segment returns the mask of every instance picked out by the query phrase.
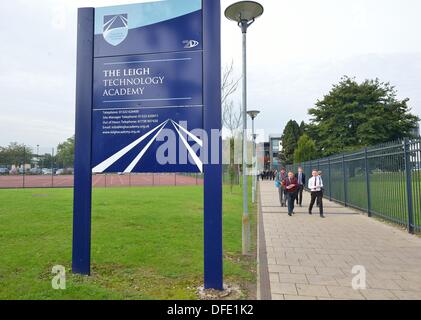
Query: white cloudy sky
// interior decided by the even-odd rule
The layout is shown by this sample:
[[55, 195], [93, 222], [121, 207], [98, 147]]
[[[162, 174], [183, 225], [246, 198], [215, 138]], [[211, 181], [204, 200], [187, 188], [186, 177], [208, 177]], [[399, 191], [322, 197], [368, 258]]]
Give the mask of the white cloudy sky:
[[[257, 127], [265, 129], [266, 134], [281, 132], [288, 119], [308, 120], [307, 111], [321, 97], [344, 75], [354, 76], [359, 80], [377, 77], [384, 81], [389, 81], [397, 87], [400, 98], [409, 97], [414, 113], [421, 116], [421, 43], [420, 39], [421, 23], [421, 0], [261, 0], [266, 12], [249, 30], [249, 106], [263, 111], [256, 122]], [[73, 134], [74, 126], [75, 70], [76, 50], [76, 8], [83, 6], [97, 6], [141, 2], [126, 0], [105, 1], [95, 0], [16, 0], [0, 2], [1, 21], [0, 90], [0, 146], [15, 140], [47, 150]], [[234, 60], [237, 77], [241, 72], [241, 41], [240, 32], [236, 25], [222, 18], [222, 34], [223, 64]], [[223, 9], [234, 1], [222, 0]]]

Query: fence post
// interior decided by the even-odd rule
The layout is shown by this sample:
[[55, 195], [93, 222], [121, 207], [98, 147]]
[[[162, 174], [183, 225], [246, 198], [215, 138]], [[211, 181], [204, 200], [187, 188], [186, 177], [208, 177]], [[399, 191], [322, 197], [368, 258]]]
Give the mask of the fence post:
[[411, 165], [410, 154], [409, 143], [409, 139], [405, 137], [404, 142], [404, 157], [405, 165], [406, 187], [407, 194], [408, 214], [408, 232], [412, 234], [414, 233], [413, 222], [413, 209], [412, 188], [412, 181], [411, 172], [412, 170]]
[[54, 185], [54, 148], [52, 148], [51, 161], [51, 186], [53, 189]]
[[[26, 154], [26, 148], [24, 147], [23, 163], [23, 177], [22, 175], [23, 181], [22, 179], [23, 188], [25, 188], [25, 170]], [[18, 175], [19, 173], [20, 167], [19, 169], [18, 167]]]
[[368, 160], [368, 150], [369, 149], [365, 148], [365, 163], [366, 181], [367, 199], [367, 211], [368, 217], [370, 217], [372, 216], [371, 211], [371, 198], [370, 185], [369, 176], [370, 176]]
[[328, 159], [328, 172], [329, 178], [328, 178], [329, 194], [329, 200], [332, 201], [332, 196], [331, 179], [331, 169], [330, 156]]
[[345, 158], [345, 154], [343, 154], [342, 157], [342, 169], [343, 173], [344, 187], [344, 204], [346, 208], [347, 206], [347, 187], [346, 176], [347, 178], [346, 171]]

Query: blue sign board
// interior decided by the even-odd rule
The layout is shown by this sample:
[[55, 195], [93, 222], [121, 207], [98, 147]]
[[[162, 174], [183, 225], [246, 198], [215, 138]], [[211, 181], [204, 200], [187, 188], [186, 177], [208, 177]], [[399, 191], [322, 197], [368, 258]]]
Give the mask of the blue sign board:
[[[116, 172], [203, 172], [202, 161], [198, 159], [197, 139], [189, 133], [193, 130], [203, 128], [203, 91], [202, 52], [196, 51], [98, 58], [94, 59], [93, 121], [93, 155], [92, 164], [94, 173]], [[158, 151], [168, 145], [168, 138], [173, 145], [166, 148], [174, 157], [166, 162]], [[179, 153], [190, 154], [187, 160]], [[121, 150], [127, 150], [127, 146], [133, 146], [122, 155]], [[138, 158], [135, 153], [142, 153], [142, 157]]]
[[[94, 71], [93, 88], [93, 152], [92, 165], [94, 173], [113, 172], [203, 172], [203, 166], [198, 154], [197, 142], [202, 142], [189, 133], [195, 129], [203, 129], [203, 95], [202, 0], [185, 1], [173, 0], [102, 8], [95, 9]], [[163, 145], [172, 144], [174, 148], [168, 149], [178, 161], [167, 159], [158, 152]], [[169, 130], [173, 132], [169, 142], [162, 137], [170, 135]], [[186, 161], [180, 153], [190, 154]]]
[[[91, 207], [92, 173], [119, 172], [199, 172], [204, 174], [204, 280], [206, 288], [222, 289], [222, 163], [221, 136], [216, 137], [217, 148], [209, 148], [212, 130], [221, 131], [220, 0], [176, 0], [150, 1], [137, 4], [98, 8], [81, 8], [78, 13], [78, 40], [76, 114], [73, 240], [73, 254], [72, 271], [77, 273], [90, 275]], [[210, 160], [215, 158], [219, 160], [216, 164]], [[208, 137], [203, 139], [199, 131]]]

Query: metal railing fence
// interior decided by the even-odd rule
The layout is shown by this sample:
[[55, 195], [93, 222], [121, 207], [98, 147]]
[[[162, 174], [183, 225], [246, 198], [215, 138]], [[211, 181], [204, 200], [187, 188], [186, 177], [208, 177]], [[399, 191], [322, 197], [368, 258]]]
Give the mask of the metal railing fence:
[[314, 160], [288, 166], [288, 170], [297, 171], [301, 165], [307, 177], [311, 177], [313, 168], [321, 171], [324, 185], [324, 195], [329, 199], [348, 206], [367, 212], [368, 216], [376, 216], [407, 228], [410, 233], [421, 232], [421, 138], [404, 139], [370, 147], [354, 152], [337, 155], [326, 158]]
[[[57, 155], [54, 148], [40, 148], [36, 147], [28, 148], [23, 147], [15, 149], [13, 152], [7, 152], [0, 150], [0, 189], [21, 188], [66, 188], [73, 187], [74, 180], [73, 173], [73, 166], [72, 162], [60, 159]], [[162, 185], [166, 186], [203, 185], [203, 174], [189, 173], [139, 173], [123, 174], [115, 173], [113, 174], [94, 174], [92, 177], [92, 183], [93, 187], [121, 187], [144, 186], [155, 186]], [[232, 166], [223, 164], [223, 180], [224, 184], [240, 185], [240, 175], [239, 166]]]

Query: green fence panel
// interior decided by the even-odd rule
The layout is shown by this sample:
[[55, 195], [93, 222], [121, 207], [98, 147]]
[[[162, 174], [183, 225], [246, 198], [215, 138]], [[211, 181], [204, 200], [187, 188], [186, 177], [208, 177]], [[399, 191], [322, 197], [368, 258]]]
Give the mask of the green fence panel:
[[342, 204], [365, 211], [371, 216], [376, 216], [385, 220], [407, 227], [409, 231], [421, 232], [421, 137], [395, 141], [374, 146], [352, 152], [292, 165], [288, 167], [296, 172], [297, 166], [302, 166], [306, 174], [309, 178], [313, 169], [321, 170], [324, 183], [324, 191], [325, 197]]

